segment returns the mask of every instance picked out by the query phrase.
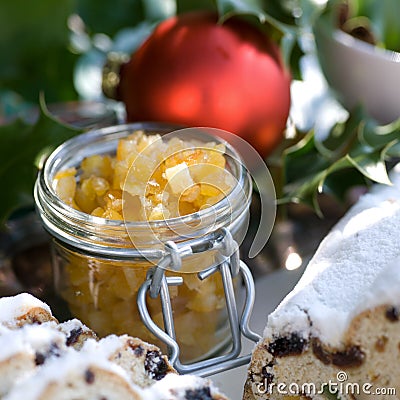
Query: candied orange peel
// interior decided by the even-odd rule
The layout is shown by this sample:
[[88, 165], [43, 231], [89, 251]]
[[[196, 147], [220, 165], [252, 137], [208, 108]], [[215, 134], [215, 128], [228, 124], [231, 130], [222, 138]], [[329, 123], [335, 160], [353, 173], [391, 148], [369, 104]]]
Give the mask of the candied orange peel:
[[124, 206], [126, 199], [131, 204], [136, 204], [137, 211], [128, 213], [130, 220], [159, 220], [177, 217], [193, 213], [215, 204], [226, 196], [235, 184], [233, 177], [226, 169], [225, 146], [214, 142], [204, 143], [183, 140], [176, 137], [166, 140], [158, 134], [146, 135], [143, 131], [138, 130], [118, 142], [115, 156], [103, 155], [93, 155], [83, 159], [78, 169], [70, 168], [57, 173], [54, 180], [56, 194], [67, 204], [81, 211], [99, 217], [117, 220], [124, 220]]

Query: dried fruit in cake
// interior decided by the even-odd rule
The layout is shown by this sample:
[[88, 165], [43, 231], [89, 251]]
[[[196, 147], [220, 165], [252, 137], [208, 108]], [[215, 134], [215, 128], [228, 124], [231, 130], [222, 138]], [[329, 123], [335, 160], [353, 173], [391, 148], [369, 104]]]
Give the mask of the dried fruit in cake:
[[[268, 318], [263, 340], [259, 342], [253, 353], [244, 392], [244, 400], [286, 399], [289, 394], [301, 398], [320, 399], [322, 389], [332, 382], [331, 389], [339, 388], [338, 398], [346, 400], [371, 397], [377, 388], [384, 388], [386, 395], [378, 396], [383, 399], [397, 399], [400, 392], [400, 370], [398, 361], [400, 329], [399, 315], [400, 299], [400, 242], [396, 239], [400, 233], [400, 164], [391, 174], [393, 186], [377, 185], [367, 194], [362, 197], [336, 225], [322, 242], [296, 287]], [[278, 385], [285, 389], [279, 392]]]

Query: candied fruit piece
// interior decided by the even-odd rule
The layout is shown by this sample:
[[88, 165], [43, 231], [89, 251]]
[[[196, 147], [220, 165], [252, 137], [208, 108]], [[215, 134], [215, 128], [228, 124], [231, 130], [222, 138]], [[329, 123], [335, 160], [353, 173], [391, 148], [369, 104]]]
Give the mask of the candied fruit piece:
[[96, 192], [95, 192], [93, 187], [91, 178], [87, 178], [82, 181], [80, 185], [76, 188], [75, 200], [77, 204], [81, 210], [87, 213], [91, 213], [93, 209], [97, 206], [96, 196]]
[[192, 202], [180, 201], [179, 204], [179, 215], [184, 216], [182, 215], [187, 215], [198, 211], [198, 207], [195, 207], [193, 203]]
[[[124, 216], [129, 221], [156, 221], [193, 213], [210, 206], [223, 199], [236, 183], [226, 168], [225, 145], [213, 143], [202, 143], [190, 140], [185, 141], [176, 137], [164, 142], [160, 135], [147, 135], [142, 131], [137, 131], [118, 142], [115, 156], [96, 155], [84, 158], [77, 172], [73, 167], [57, 174], [54, 180], [55, 190], [61, 199], [72, 206], [96, 217], [121, 221]], [[145, 281], [150, 262], [133, 261], [107, 261], [70, 253], [63, 270], [65, 288], [60, 291], [70, 307], [71, 312], [89, 325], [102, 336], [112, 333], [119, 334], [126, 333], [153, 342], [158, 342], [141, 322], [136, 302], [137, 292]], [[193, 271], [215, 264], [215, 254], [211, 251], [185, 260], [182, 266], [183, 285], [169, 287], [178, 341], [188, 360], [201, 356], [223, 340], [216, 331], [221, 322], [225, 300], [221, 277], [217, 273], [202, 282]], [[163, 320], [159, 299], [147, 298], [147, 305], [154, 321], [162, 328]], [[140, 234], [130, 232], [135, 244], [139, 245], [148, 238], [142, 238]]]
[[69, 169], [62, 170], [58, 172], [55, 176], [54, 181], [56, 185], [57, 181], [63, 178], [70, 177], [75, 177], [76, 173], [77, 172], [75, 168], [67, 168]]
[[160, 135], [146, 135], [141, 129], [118, 142], [116, 157], [101, 155], [94, 155], [83, 159], [80, 168], [79, 184], [76, 184], [76, 169], [68, 169], [59, 173], [56, 177], [55, 182], [60, 198], [68, 204], [87, 213], [103, 218], [122, 219], [122, 195], [117, 199], [109, 199], [109, 192], [115, 190], [122, 191], [137, 199], [138, 206], [136, 210], [131, 209], [126, 213], [131, 221], [147, 219], [151, 221], [172, 218], [196, 212], [212, 205], [221, 200], [231, 189], [235, 183], [225, 168], [225, 146], [214, 142], [204, 143], [193, 141], [184, 141], [176, 137], [164, 142]]
[[171, 188], [173, 194], [179, 195], [184, 192], [187, 188], [191, 187], [194, 183], [187, 165], [186, 162], [184, 162], [165, 170], [165, 176]]
[[113, 173], [112, 168], [112, 164], [111, 157], [107, 155], [93, 155], [83, 159], [80, 166], [82, 171], [81, 175], [81, 179], [85, 179], [94, 176], [100, 177], [109, 180], [112, 176]]
[[120, 213], [122, 212], [122, 206], [123, 202], [122, 197], [122, 191], [120, 190], [108, 190], [103, 199], [105, 202], [107, 211], [109, 209], [117, 212]]
[[123, 189], [126, 178], [128, 171], [128, 166], [127, 162], [124, 160], [115, 163], [114, 168], [112, 184], [112, 188], [115, 189]]
[[187, 308], [194, 311], [205, 312], [211, 312], [214, 310], [222, 309], [225, 304], [225, 300], [223, 296], [217, 294], [217, 289], [216, 282], [207, 282], [207, 284], [202, 284], [201, 291], [197, 291], [195, 295], [191, 297], [191, 300], [187, 303]]
[[202, 183], [200, 184], [201, 190], [202, 191], [200, 191], [202, 195], [212, 197], [217, 196], [221, 194], [221, 189], [219, 189], [219, 187], [212, 184], [206, 183]]
[[189, 202], [190, 203], [195, 201], [201, 193], [201, 186], [196, 184], [189, 187], [183, 192], [180, 198], [180, 202], [181, 201]]
[[104, 213], [104, 209], [102, 207], [98, 207], [94, 209], [91, 214], [92, 215], [94, 216], [103, 218]]
[[77, 184], [76, 183], [75, 175], [76, 171], [75, 168], [71, 168], [60, 172], [56, 175], [54, 182], [55, 188], [56, 193], [62, 201], [71, 206], [74, 206], [75, 201], [74, 200], [76, 189]]
[[161, 204], [157, 204], [156, 206], [152, 207], [152, 208], [149, 213], [148, 218], [149, 221], [151, 221], [167, 219], [170, 217], [170, 212]]
[[123, 220], [123, 216], [118, 212], [112, 209], [106, 209], [103, 214], [102, 217], [103, 218], [113, 220]]
[[127, 159], [128, 157], [129, 156], [133, 154], [137, 154], [137, 136], [131, 135], [128, 138], [120, 140], [118, 143], [117, 148], [116, 157], [118, 161], [122, 161]]

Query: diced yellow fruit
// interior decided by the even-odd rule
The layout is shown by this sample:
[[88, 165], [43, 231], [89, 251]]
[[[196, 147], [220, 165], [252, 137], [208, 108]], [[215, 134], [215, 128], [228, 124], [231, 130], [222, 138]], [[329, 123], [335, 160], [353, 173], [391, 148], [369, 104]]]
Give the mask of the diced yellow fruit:
[[193, 180], [190, 174], [187, 164], [184, 162], [170, 168], [165, 169], [165, 176], [171, 189], [173, 194], [179, 195], [194, 184]]
[[125, 161], [116, 162], [114, 166], [114, 168], [112, 188], [121, 190], [123, 188], [126, 178], [128, 171], [128, 165], [126, 161], [124, 160]]
[[55, 189], [56, 193], [61, 200], [67, 204], [71, 206], [73, 206], [74, 199], [76, 190], [76, 181], [74, 176], [70, 175], [66, 175], [56, 180], [55, 185]]
[[92, 175], [91, 180], [92, 186], [96, 196], [102, 196], [109, 190], [110, 186], [109, 182], [105, 179], [101, 177], [93, 176]]
[[104, 198], [106, 205], [106, 209], [111, 209], [120, 213], [122, 212], [122, 202], [123, 204], [122, 195], [122, 191], [120, 190], [110, 190], [105, 194]]
[[182, 194], [180, 198], [180, 201], [190, 202], [194, 202], [198, 197], [200, 195], [201, 191], [200, 185], [194, 185], [192, 186], [187, 188]]
[[[121, 221], [123, 215], [133, 221], [144, 220], [159, 220], [190, 214], [209, 206], [222, 199], [236, 184], [225, 168], [225, 146], [212, 143], [200, 143], [174, 138], [164, 143], [158, 135], [148, 136], [142, 131], [138, 131], [119, 142], [115, 157], [99, 155], [91, 156], [82, 161], [79, 173], [73, 168], [58, 173], [54, 181], [54, 186], [61, 199], [72, 206], [94, 216]], [[73, 314], [80, 318], [102, 336], [112, 333], [119, 334], [126, 333], [153, 342], [157, 341], [141, 323], [136, 303], [137, 292], [146, 279], [149, 263], [114, 262], [70, 254], [70, 258], [62, 271], [66, 288], [61, 291]], [[195, 272], [214, 263], [215, 253], [209, 253], [184, 260], [182, 267], [183, 285], [168, 287], [174, 312], [174, 319], [179, 345], [187, 358], [201, 356], [221, 340], [216, 334], [216, 327], [224, 313], [225, 301], [221, 276], [217, 273], [201, 282]], [[163, 323], [159, 298], [155, 299], [147, 298], [147, 305], [154, 321], [162, 327]], [[136, 245], [143, 238], [135, 238]]]
[[124, 274], [121, 268], [116, 268], [113, 275], [105, 282], [104, 281], [103, 290], [107, 293], [111, 293], [116, 297], [122, 299], [128, 299], [134, 295], [131, 288], [128, 284]]
[[77, 172], [75, 168], [67, 168], [69, 169], [62, 170], [58, 172], [55, 176], [54, 181], [57, 182], [57, 180], [67, 177], [75, 177]]
[[225, 305], [225, 298], [221, 295], [217, 295], [216, 285], [215, 282], [207, 282], [207, 284], [202, 285], [202, 291], [198, 291], [191, 299], [187, 304], [187, 308], [194, 311], [205, 312], [210, 312], [214, 310], [222, 309]]
[[198, 211], [198, 208], [192, 203], [187, 202], [183, 201], [180, 201], [179, 204], [179, 215], [184, 216], [184, 215], [188, 215], [197, 211]]
[[150, 180], [152, 175], [156, 168], [156, 162], [151, 158], [142, 154], [136, 156], [128, 159], [129, 170], [126, 179], [135, 182], [140, 182], [142, 187], [144, 187], [146, 183]]
[[123, 270], [127, 284], [129, 285], [132, 295], [136, 293], [140, 287], [144, 282], [146, 277], [147, 267], [133, 266], [135, 267], [125, 267]]
[[92, 215], [94, 216], [103, 218], [104, 213], [104, 209], [102, 207], [98, 207], [94, 209], [91, 214]]
[[221, 190], [216, 186], [212, 184], [206, 183], [201, 183], [200, 185], [201, 189], [201, 193], [202, 195], [211, 197], [220, 195], [221, 194]]
[[112, 164], [110, 156], [106, 155], [94, 155], [86, 158], [82, 160], [81, 165], [82, 172], [81, 179], [85, 179], [94, 176], [100, 177], [109, 180], [112, 175]]
[[110, 315], [109, 315], [105, 313], [100, 310], [93, 310], [84, 318], [83, 319], [91, 329], [92, 329], [96, 332], [103, 332], [103, 335], [114, 333], [114, 330], [112, 326], [110, 326]]
[[222, 144], [185, 141], [175, 137], [165, 143], [159, 135], [147, 135], [140, 130], [119, 141], [115, 158], [103, 155], [96, 155], [85, 158], [81, 164], [80, 184], [73, 183], [77, 170], [70, 168], [57, 174], [55, 181], [60, 198], [70, 205], [86, 213], [105, 218], [122, 219], [122, 197], [110, 200], [107, 196], [110, 190], [124, 191], [130, 195], [141, 199], [142, 205], [139, 212], [130, 212], [126, 213], [135, 220], [155, 220], [172, 218], [196, 212], [214, 204], [223, 198], [235, 184], [226, 170], [224, 154], [226, 147]]
[[123, 216], [119, 213], [116, 211], [112, 209], [106, 209], [104, 212], [102, 217], [106, 219], [115, 220], [123, 220]]
[[128, 157], [134, 154], [137, 154], [137, 139], [130, 136], [126, 139], [123, 139], [118, 142], [116, 157], [118, 161], [126, 160]]
[[151, 221], [160, 220], [164, 220], [169, 218], [169, 212], [168, 210], [164, 208], [162, 204], [157, 204], [157, 206], [153, 207], [150, 211], [149, 215], [148, 216], [148, 220]]
[[95, 195], [93, 191], [93, 194], [89, 196], [87, 195], [82, 187], [79, 187], [76, 189], [75, 200], [78, 206], [82, 211], [86, 213], [91, 214], [93, 210], [97, 207], [97, 203]]

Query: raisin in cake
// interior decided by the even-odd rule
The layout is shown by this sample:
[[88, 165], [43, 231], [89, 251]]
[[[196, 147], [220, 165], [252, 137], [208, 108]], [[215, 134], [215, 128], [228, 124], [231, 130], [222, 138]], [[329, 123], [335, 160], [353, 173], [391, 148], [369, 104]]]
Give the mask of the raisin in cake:
[[94, 353], [86, 354], [84, 358], [81, 353], [69, 348], [66, 354], [57, 359], [50, 360], [28, 378], [16, 384], [3, 399], [6, 400], [88, 400], [142, 400], [142, 390], [131, 382], [127, 374], [122, 368]]
[[67, 346], [71, 346], [77, 350], [80, 350], [86, 341], [86, 340], [91, 339], [98, 340], [97, 334], [85, 325], [79, 320], [75, 318], [64, 322], [58, 323], [54, 321], [50, 321], [43, 324], [45, 326], [51, 329], [55, 329], [59, 331], [65, 335], [65, 343]]
[[162, 354], [159, 348], [140, 339], [131, 337], [127, 335], [118, 336], [114, 335], [110, 335], [97, 342], [93, 340], [87, 340], [81, 350], [83, 353], [92, 352], [100, 353], [109, 360], [123, 368], [128, 374], [132, 382], [142, 387], [149, 386], [162, 379], [168, 374], [176, 372], [168, 360], [166, 356]]
[[144, 400], [228, 400], [223, 394], [222, 395], [210, 380], [192, 375], [180, 375], [170, 374], [144, 391]]
[[192, 376], [179, 376], [158, 347], [127, 335], [118, 336], [111, 335], [99, 340], [93, 331], [76, 319], [60, 323], [55, 320], [50, 309], [46, 304], [27, 294], [0, 299], [0, 398], [7, 400], [123, 400], [227, 400], [209, 380]]
[[67, 348], [65, 344], [65, 337], [61, 332], [52, 329], [48, 329], [41, 325], [26, 325], [18, 329], [11, 330], [2, 326], [0, 330], [0, 398], [7, 393], [14, 384], [33, 373], [38, 366], [42, 365], [49, 359], [60, 356]]
[[[362, 388], [362, 384], [370, 384], [374, 387], [395, 388], [400, 396], [400, 286], [400, 195], [400, 168], [398, 165], [392, 173], [393, 186], [377, 185], [367, 194], [362, 197], [336, 225], [322, 242], [297, 285], [269, 317], [262, 339], [254, 350], [244, 391], [244, 399], [299, 399], [305, 397], [314, 399], [325, 398], [320, 394], [316, 394], [304, 384], [314, 384], [318, 390], [330, 381], [336, 383], [353, 383]], [[337, 396], [344, 399], [365, 398], [369, 396], [341, 392]], [[396, 399], [399, 397], [380, 395], [379, 399]], [[303, 392], [296, 396], [295, 391], [303, 386]], [[286, 393], [291, 383], [292, 393]], [[284, 390], [278, 392], [279, 383]]]

